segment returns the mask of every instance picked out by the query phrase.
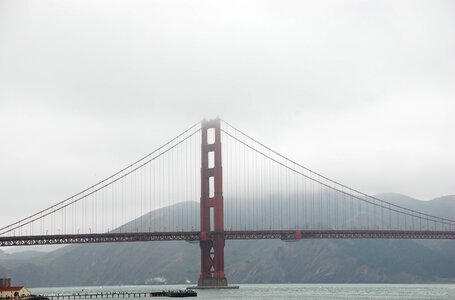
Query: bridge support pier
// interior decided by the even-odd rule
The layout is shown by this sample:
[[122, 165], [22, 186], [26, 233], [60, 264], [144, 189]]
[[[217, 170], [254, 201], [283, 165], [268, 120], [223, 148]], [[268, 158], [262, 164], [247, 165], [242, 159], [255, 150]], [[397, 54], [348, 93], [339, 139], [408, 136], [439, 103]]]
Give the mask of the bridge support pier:
[[224, 273], [224, 238], [220, 239], [216, 238], [213, 240], [200, 241], [201, 255], [201, 272], [200, 277], [198, 281], [198, 288], [212, 288], [227, 287], [227, 280]]

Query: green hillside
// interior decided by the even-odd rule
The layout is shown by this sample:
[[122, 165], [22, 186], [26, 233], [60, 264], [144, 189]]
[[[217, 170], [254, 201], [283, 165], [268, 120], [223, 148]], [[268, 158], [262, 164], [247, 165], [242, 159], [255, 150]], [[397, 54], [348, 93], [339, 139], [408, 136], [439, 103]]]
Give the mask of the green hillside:
[[[259, 240], [255, 241], [226, 241], [226, 271], [229, 282], [234, 283], [395, 283], [455, 282], [455, 241], [376, 240], [303, 240], [296, 242], [285, 242], [278, 240]], [[35, 253], [0, 254], [0, 277], [11, 276], [15, 282], [31, 287], [46, 286], [113, 285], [126, 284], [151, 284], [196, 282], [199, 272], [199, 244], [185, 242], [139, 242], [131, 243], [76, 245], [67, 246], [44, 255]], [[416, 200], [398, 194], [386, 194], [378, 196], [388, 201], [445, 217], [453, 217], [455, 213], [455, 196], [448, 196], [425, 202]], [[187, 209], [194, 209], [198, 204], [194, 202], [185, 202], [164, 210], [160, 214], [152, 213], [144, 215], [145, 222], [149, 222], [153, 215], [168, 218], [166, 214]], [[199, 216], [195, 215], [192, 223], [197, 224]]]

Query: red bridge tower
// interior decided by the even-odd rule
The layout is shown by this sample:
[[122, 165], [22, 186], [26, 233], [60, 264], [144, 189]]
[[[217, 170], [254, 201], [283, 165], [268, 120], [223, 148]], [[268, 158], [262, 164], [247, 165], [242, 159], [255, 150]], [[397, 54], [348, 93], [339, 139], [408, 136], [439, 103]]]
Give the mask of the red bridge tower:
[[[200, 210], [200, 224], [201, 238], [200, 242], [201, 258], [201, 269], [198, 284], [198, 288], [220, 288], [227, 287], [227, 281], [224, 271], [224, 253], [225, 241], [224, 237], [223, 202], [222, 173], [221, 141], [220, 118], [209, 120], [202, 120], [201, 167], [201, 187]], [[207, 140], [210, 136], [211, 140]]]

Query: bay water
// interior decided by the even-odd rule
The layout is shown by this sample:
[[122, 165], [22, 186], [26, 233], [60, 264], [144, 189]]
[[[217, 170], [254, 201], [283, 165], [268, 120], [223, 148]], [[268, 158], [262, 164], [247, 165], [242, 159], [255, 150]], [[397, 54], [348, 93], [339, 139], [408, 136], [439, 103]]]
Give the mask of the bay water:
[[[241, 284], [239, 289], [223, 290], [197, 290], [198, 295], [197, 299], [307, 299], [352, 299], [356, 300], [365, 299], [434, 299], [455, 300], [455, 284]], [[139, 286], [102, 286], [80, 287], [38, 288], [30, 288], [30, 291], [35, 294], [68, 294], [99, 293], [145, 291], [157, 291], [185, 289], [187, 285], [157, 285], [147, 286], [141, 285]]]

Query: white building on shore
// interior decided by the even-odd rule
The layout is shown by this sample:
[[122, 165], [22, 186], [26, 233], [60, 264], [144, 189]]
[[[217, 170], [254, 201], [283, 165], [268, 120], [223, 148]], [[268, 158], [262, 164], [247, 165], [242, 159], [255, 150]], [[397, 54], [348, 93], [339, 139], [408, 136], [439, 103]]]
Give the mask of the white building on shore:
[[10, 299], [20, 297], [26, 297], [30, 295], [30, 293], [27, 288], [26, 288], [22, 286], [11, 286], [11, 279], [9, 278], [0, 278], [0, 299]]

